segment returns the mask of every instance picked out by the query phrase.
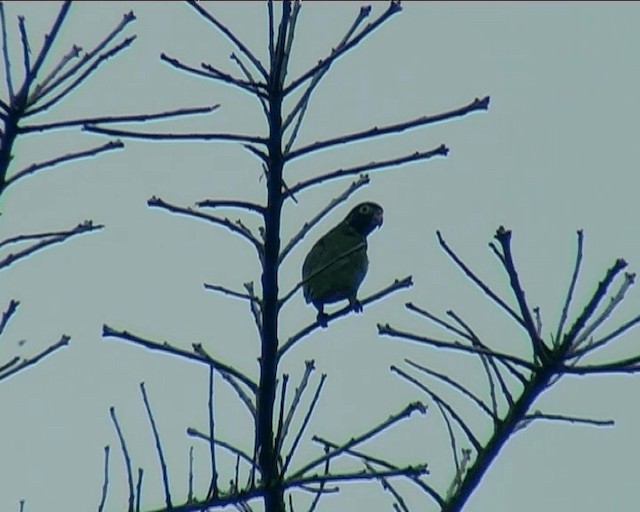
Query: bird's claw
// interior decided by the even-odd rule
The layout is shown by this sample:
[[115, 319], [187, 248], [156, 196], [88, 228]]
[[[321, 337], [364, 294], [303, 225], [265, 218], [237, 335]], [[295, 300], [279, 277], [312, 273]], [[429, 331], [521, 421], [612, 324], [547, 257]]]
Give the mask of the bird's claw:
[[322, 311], [319, 311], [317, 315], [317, 321], [319, 325], [323, 328], [326, 328], [328, 324], [327, 325], [327, 321], [328, 315]]
[[357, 313], [361, 313], [363, 310], [362, 304], [361, 304], [359, 300], [355, 299], [351, 300], [353, 301], [350, 301], [351, 308], [353, 311]]

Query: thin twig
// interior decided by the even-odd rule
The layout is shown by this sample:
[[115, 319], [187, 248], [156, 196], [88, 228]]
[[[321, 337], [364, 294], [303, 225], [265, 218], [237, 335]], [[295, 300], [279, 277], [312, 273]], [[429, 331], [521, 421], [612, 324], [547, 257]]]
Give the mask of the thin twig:
[[[345, 454], [361, 459], [363, 461], [378, 465], [388, 469], [399, 469], [399, 467], [379, 458], [371, 456], [359, 450], [346, 450]], [[409, 477], [412, 482], [414, 483], [430, 496], [442, 507], [445, 504], [439, 494], [430, 486], [425, 483], [417, 477]], [[335, 449], [339, 447], [339, 445], [330, 441], [328, 441], [316, 435], [312, 439], [313, 441], [318, 442]]]
[[238, 292], [219, 285], [204, 283], [204, 288], [208, 290], [216, 291], [229, 296], [246, 300], [252, 301], [259, 302], [257, 298], [244, 293]]
[[19, 180], [40, 170], [47, 168], [54, 167], [60, 164], [84, 158], [92, 157], [105, 152], [124, 148], [124, 145], [120, 140], [110, 141], [100, 146], [85, 150], [66, 154], [47, 161], [33, 164], [8, 178], [5, 184], [5, 189]]
[[505, 311], [520, 325], [526, 329], [525, 323], [512, 308], [508, 305], [496, 294], [478, 277], [468, 267], [447, 244], [442, 236], [441, 231], [436, 231], [439, 244], [445, 252], [472, 282], [477, 286], [488, 296]]
[[11, 68], [11, 62], [9, 54], [8, 39], [8, 31], [4, 9], [4, 3], [0, 2], [0, 25], [2, 32], [3, 53], [4, 67], [9, 100], [10, 103], [13, 103], [15, 96]]
[[283, 464], [282, 474], [286, 474], [286, 472], [292, 459], [301, 438], [310, 420], [315, 408], [323, 387], [326, 380], [327, 374], [322, 374], [319, 382], [304, 418], [300, 428], [297, 433]]
[[24, 16], [18, 16], [19, 31], [20, 31], [22, 49], [23, 51], [23, 55], [24, 75], [26, 76], [31, 68], [31, 63], [30, 59], [31, 49], [29, 41], [28, 34], [26, 26], [26, 20]]
[[566, 415], [541, 413], [540, 411], [536, 411], [523, 418], [523, 421], [544, 420], [566, 422], [573, 424], [579, 424], [600, 427], [610, 427], [615, 426], [615, 420], [600, 420], [588, 418], [575, 417]]
[[371, 33], [378, 28], [393, 15], [401, 11], [400, 1], [391, 1], [386, 11], [375, 20], [367, 25], [359, 34], [337, 51], [332, 52], [330, 56], [322, 60], [315, 66], [308, 70], [302, 75], [290, 83], [283, 91], [284, 95], [287, 96], [308, 79], [312, 78], [322, 69], [329, 66], [348, 51], [355, 47]]
[[530, 338], [535, 355], [542, 358], [548, 354], [549, 350], [539, 336], [529, 307], [526, 300], [525, 293], [520, 283], [519, 277], [514, 262], [511, 249], [511, 240], [512, 232], [501, 225], [496, 233], [495, 237], [500, 244], [503, 252], [504, 260], [504, 267], [509, 277], [511, 288], [514, 294], [520, 310], [520, 317], [523, 321], [524, 326]]
[[187, 3], [199, 13], [204, 18], [216, 27], [221, 32], [247, 57], [266, 80], [268, 79], [269, 74], [262, 64], [244, 44], [223, 24], [216, 19], [206, 10], [194, 0], [188, 0]]
[[118, 25], [99, 43], [92, 50], [85, 53], [77, 64], [70, 69], [63, 75], [59, 77], [45, 89], [46, 84], [58, 73], [54, 73], [40, 84], [34, 88], [34, 94], [39, 98], [48, 94], [66, 80], [75, 74], [86, 64], [101, 51], [111, 42], [115, 39], [115, 37], [123, 31], [129, 23], [133, 22], [136, 18], [132, 10], [124, 14], [122, 19]]
[[264, 206], [257, 204], [245, 201], [233, 200], [203, 200], [196, 203], [196, 206], [201, 207], [209, 207], [213, 208], [220, 207], [237, 208], [244, 209], [249, 211], [253, 211], [263, 216], [266, 210]]
[[230, 374], [239, 380], [255, 393], [257, 390], [257, 384], [247, 376], [232, 367], [221, 362], [207, 355], [177, 348], [167, 342], [157, 342], [149, 340], [125, 331], [119, 331], [112, 328], [105, 324], [101, 335], [105, 338], [112, 338], [124, 340], [144, 347], [153, 350], [158, 350], [176, 356], [206, 364], [216, 369]]
[[460, 427], [465, 434], [470, 443], [473, 445], [477, 452], [481, 452], [482, 446], [471, 430], [456, 411], [443, 399], [429, 388], [397, 366], [391, 365], [390, 369], [426, 393], [435, 401], [443, 406]]
[[461, 384], [445, 374], [437, 372], [427, 367], [421, 365], [405, 357], [405, 362], [411, 366], [448, 384], [470, 399], [495, 422], [499, 419], [494, 412], [478, 397]]
[[418, 342], [433, 346], [437, 348], [442, 348], [476, 354], [481, 354], [501, 360], [509, 361], [532, 371], [536, 370], [536, 365], [526, 360], [510, 354], [499, 352], [489, 349], [464, 345], [458, 342], [447, 342], [430, 338], [399, 330], [392, 327], [388, 324], [377, 324], [379, 334]]
[[109, 464], [110, 446], [106, 445], [104, 448], [104, 461], [103, 482], [101, 496], [100, 501], [98, 507], [98, 512], [103, 512], [106, 501], [108, 491], [109, 481]]
[[343, 135], [320, 141], [315, 142], [291, 152], [286, 157], [288, 162], [305, 155], [337, 146], [366, 140], [390, 134], [399, 133], [424, 126], [441, 122], [466, 115], [476, 111], [488, 109], [489, 103], [489, 96], [482, 99], [477, 98], [467, 105], [447, 112], [430, 116], [423, 116], [412, 120], [380, 127], [376, 127], [366, 130]]
[[326, 460], [333, 459], [351, 449], [369, 440], [402, 420], [406, 419], [414, 412], [419, 412], [426, 415], [427, 410], [424, 404], [420, 402], [412, 402], [399, 412], [390, 416], [385, 420], [363, 434], [353, 438], [326, 454], [311, 461], [295, 472], [290, 477], [292, 480], [302, 476], [309, 471], [320, 464], [323, 464]]
[[140, 382], [140, 387], [143, 400], [147, 414], [152, 430], [155, 442], [156, 450], [158, 455], [161, 468], [162, 478], [165, 496], [165, 503], [168, 509], [172, 510], [172, 504], [167, 467], [163, 452], [159, 434], [148, 399], [144, 382]]
[[583, 230], [577, 230], [577, 244], [576, 259], [570, 283], [562, 310], [561, 317], [557, 329], [555, 339], [559, 341], [568, 316], [568, 312], [573, 296], [580, 270], [583, 256], [583, 245], [584, 239]]
[[149, 121], [162, 120], [176, 117], [208, 114], [216, 111], [220, 106], [220, 104], [209, 106], [184, 108], [149, 114], [137, 114], [118, 116], [103, 116], [69, 120], [51, 123], [25, 125], [18, 128], [18, 133], [23, 134], [61, 129], [77, 126], [83, 126], [89, 124], [106, 124], [129, 123], [145, 123]]
[[12, 299], [9, 303], [8, 307], [2, 314], [0, 321], [0, 335], [2, 335], [10, 320], [13, 315], [15, 314], [20, 303], [19, 301]]
[[[400, 280], [397, 279], [391, 284], [377, 292], [363, 299], [360, 299], [360, 302], [363, 307], [382, 299], [390, 294], [402, 289], [407, 288], [412, 286], [412, 278], [409, 276]], [[289, 350], [302, 339], [315, 330], [321, 327], [320, 323], [316, 320], [293, 335], [278, 349], [278, 359], [281, 359], [288, 350]], [[351, 306], [347, 305], [341, 309], [331, 314], [328, 314], [326, 318], [327, 321], [336, 319], [348, 315], [352, 310]]]
[[215, 438], [215, 420], [214, 397], [214, 378], [215, 376], [213, 367], [210, 366], [208, 386], [208, 409], [209, 431], [210, 465], [211, 463], [211, 481], [207, 497], [212, 498], [216, 497], [218, 493], [218, 474], [216, 461]]
[[[219, 446], [227, 450], [234, 455], [238, 456], [250, 465], [254, 463], [253, 459], [249, 455], [239, 448], [236, 447], [229, 443], [218, 438], [214, 440], [215, 445]], [[201, 432], [194, 428], [187, 428], [187, 435], [197, 438], [201, 439], [209, 443], [211, 442], [210, 436], [206, 434]]]
[[574, 343], [574, 347], [577, 347], [585, 343], [595, 330], [608, 318], [609, 318], [615, 309], [623, 300], [625, 295], [635, 281], [635, 274], [631, 273], [625, 273], [625, 278], [619, 289], [609, 302], [605, 308], [598, 317], [593, 320], [590, 324], [586, 325]]
[[628, 330], [634, 327], [640, 323], [640, 315], [638, 315], [602, 338], [580, 349], [571, 352], [569, 356], [579, 358], [589, 352], [592, 352], [618, 337]]
[[282, 434], [278, 439], [279, 443], [278, 447], [281, 448], [287, 435], [296, 410], [299, 405], [300, 401], [309, 382], [309, 378], [315, 369], [315, 363], [312, 359], [308, 361], [305, 361], [305, 370], [299, 385], [296, 388], [293, 399], [287, 413], [286, 419], [284, 420]]
[[134, 510], [134, 506], [135, 494], [131, 461], [127, 446], [115, 412], [115, 407], [111, 406], [109, 410], [112, 421], [116, 430], [124, 460], [129, 491], [129, 496], [128, 500], [129, 506], [128, 511], [131, 512]]
[[[30, 108], [25, 112], [25, 116], [32, 116], [44, 112], [59, 102], [77, 87], [92, 73], [103, 63], [110, 59], [129, 47], [135, 40], [137, 36], [131, 36], [119, 44], [108, 51], [100, 55], [90, 66], [65, 88], [59, 93], [48, 101], [34, 108]], [[35, 102], [39, 99], [36, 97], [30, 100]], [[32, 103], [34, 105], [38, 103]]]
[[366, 172], [391, 168], [396, 168], [404, 164], [430, 159], [439, 156], [447, 157], [449, 150], [445, 145], [441, 145], [434, 149], [426, 151], [417, 151], [409, 155], [382, 161], [374, 161], [366, 164], [344, 169], [339, 169], [335, 171], [323, 174], [298, 183], [288, 189], [284, 195], [285, 199], [290, 198], [294, 198], [294, 195], [307, 188], [335, 179], [340, 179], [344, 177], [362, 174]]
[[149, 207], [157, 207], [173, 213], [204, 220], [211, 223], [223, 226], [232, 232], [239, 235], [249, 241], [256, 249], [262, 262], [264, 255], [264, 249], [262, 243], [256, 238], [241, 227], [227, 218], [223, 218], [217, 217], [200, 212], [188, 207], [187, 208], [171, 204], [155, 196], [154, 196], [146, 202]]
[[94, 133], [125, 138], [148, 140], [168, 140], [191, 141], [217, 141], [246, 142], [260, 144], [265, 144], [266, 140], [262, 137], [249, 135], [225, 133], [149, 133], [107, 128], [91, 124], [83, 125], [83, 130]]
[[570, 329], [565, 335], [562, 341], [562, 345], [565, 349], [570, 347], [575, 340], [578, 334], [583, 328], [588, 320], [594, 313], [599, 303], [605, 295], [608, 288], [615, 278], [617, 274], [623, 270], [627, 265], [626, 261], [622, 259], [617, 259], [612, 267], [608, 270], [603, 279], [598, 285], [597, 289], [579, 317], [576, 320]]
[[0, 375], [0, 381], [4, 380], [20, 371], [21, 371], [36, 364], [54, 352], [61, 348], [66, 347], [69, 343], [70, 337], [66, 335], [63, 335], [58, 342], [54, 343], [38, 354], [30, 358], [24, 359], [17, 366], [12, 364], [12, 368]]

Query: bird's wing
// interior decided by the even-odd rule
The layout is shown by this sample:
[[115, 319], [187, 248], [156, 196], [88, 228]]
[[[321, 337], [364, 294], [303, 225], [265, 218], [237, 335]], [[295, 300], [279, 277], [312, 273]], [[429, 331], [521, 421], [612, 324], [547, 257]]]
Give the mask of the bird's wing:
[[345, 224], [341, 223], [318, 240], [305, 259], [302, 271], [304, 296], [307, 302], [311, 302], [313, 298], [319, 299], [336, 292], [343, 292], [342, 288], [354, 288], [354, 292], [362, 281], [367, 269], [366, 246], [366, 237], [361, 236]]

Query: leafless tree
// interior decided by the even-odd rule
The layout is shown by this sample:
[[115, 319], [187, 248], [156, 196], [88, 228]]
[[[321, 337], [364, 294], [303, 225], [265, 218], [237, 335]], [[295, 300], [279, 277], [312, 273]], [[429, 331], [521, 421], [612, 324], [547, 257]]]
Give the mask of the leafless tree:
[[[207, 289], [245, 300], [261, 340], [259, 381], [217, 358], [203, 344], [193, 344], [191, 351], [179, 348], [180, 344], [153, 340], [105, 324], [103, 336], [122, 340], [210, 366], [210, 390], [217, 372], [235, 391], [253, 419], [255, 434], [252, 453], [225, 442], [214, 430], [216, 414], [212, 391], [208, 403], [210, 418], [209, 433], [190, 429], [189, 434], [209, 440], [211, 456], [211, 483], [205, 496], [196, 498], [191, 487], [180, 502], [171, 495], [162, 447], [144, 389], [143, 396], [156, 441], [165, 492], [165, 510], [195, 510], [233, 505], [239, 510], [250, 510], [252, 500], [263, 500], [266, 511], [282, 511], [301, 506], [303, 493], [310, 495], [307, 506], [314, 511], [322, 495], [336, 491], [331, 485], [339, 482], [369, 480], [387, 484], [392, 477], [406, 478], [437, 501], [441, 501], [437, 494], [422, 478], [428, 471], [423, 461], [407, 466], [369, 456], [358, 450], [364, 442], [382, 434], [414, 412], [426, 412], [425, 406], [419, 402], [402, 405], [397, 412], [346, 442], [338, 443], [316, 437], [312, 439], [324, 448], [324, 454], [292, 470], [291, 462], [305, 436], [326, 378], [324, 373], [310, 391], [315, 362], [308, 360], [303, 377], [290, 398], [289, 377], [280, 370], [281, 361], [299, 342], [321, 326], [315, 321], [297, 332], [284, 335], [278, 330], [281, 309], [294, 295], [302, 283], [285, 292], [279, 291], [279, 272], [289, 254], [324, 217], [369, 181], [369, 172], [390, 169], [447, 155], [448, 148], [442, 145], [346, 168], [322, 172], [307, 180], [292, 184], [287, 183], [286, 167], [300, 157], [430, 125], [488, 109], [489, 98], [476, 99], [454, 110], [336, 136], [306, 145], [295, 145], [314, 91], [336, 60], [344, 57], [392, 17], [401, 11], [400, 3], [394, 1], [371, 21], [372, 8], [362, 7], [349, 29], [327, 56], [296, 77], [288, 78], [289, 60], [297, 36], [296, 27], [303, 5], [299, 2], [267, 3], [269, 63], [264, 63], [207, 8], [199, 3], [189, 0], [188, 5], [199, 19], [218, 31], [236, 47], [231, 59], [237, 66], [237, 74], [228, 73], [206, 62], [198, 66], [166, 54], [160, 56], [164, 62], [182, 72], [240, 89], [254, 96], [267, 121], [268, 132], [264, 134], [230, 133], [179, 134], [144, 130], [134, 131], [106, 126], [99, 122], [87, 123], [85, 130], [123, 139], [235, 141], [261, 161], [266, 185], [266, 201], [261, 205], [241, 199], [203, 199], [194, 207], [179, 205], [155, 196], [147, 201], [150, 207], [204, 221], [223, 227], [247, 241], [254, 249], [262, 269], [259, 291], [252, 281], [244, 284], [244, 291], [215, 284], [204, 284]], [[323, 184], [348, 177], [356, 178], [345, 190], [312, 218], [286, 243], [281, 243], [282, 206], [288, 201], [302, 201], [306, 191]], [[129, 510], [137, 510], [143, 473], [138, 474], [136, 485], [128, 449], [116, 415], [112, 409], [112, 419], [119, 434], [129, 483]], [[235, 478], [227, 488], [219, 484], [216, 452], [222, 448], [237, 456]], [[247, 215], [258, 216], [262, 224], [257, 234], [247, 227], [247, 222], [209, 213], [211, 209], [235, 208]], [[360, 300], [366, 306], [412, 284], [410, 276], [397, 279], [377, 292]], [[331, 463], [342, 457], [355, 457], [365, 461], [364, 468], [344, 473], [331, 470]], [[329, 322], [349, 314], [351, 310], [349, 305], [327, 316]], [[310, 392], [312, 397], [304, 411], [301, 404]], [[240, 472], [249, 474], [246, 483], [240, 480]], [[104, 501], [108, 487], [108, 477], [105, 473]], [[299, 428], [293, 427], [297, 417]]]

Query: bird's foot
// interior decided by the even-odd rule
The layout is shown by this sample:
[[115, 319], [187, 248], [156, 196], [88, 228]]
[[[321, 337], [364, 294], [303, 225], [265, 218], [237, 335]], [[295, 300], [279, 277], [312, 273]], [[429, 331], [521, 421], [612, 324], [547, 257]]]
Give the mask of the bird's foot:
[[352, 310], [357, 313], [362, 313], [363, 309], [362, 305], [358, 299], [354, 298], [350, 300], [350, 305]]
[[318, 323], [322, 328], [326, 328], [328, 324], [327, 321], [328, 315], [323, 311], [319, 311], [317, 315], [317, 321]]

